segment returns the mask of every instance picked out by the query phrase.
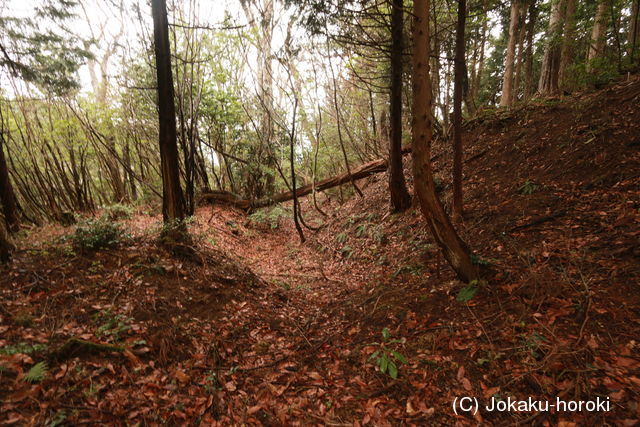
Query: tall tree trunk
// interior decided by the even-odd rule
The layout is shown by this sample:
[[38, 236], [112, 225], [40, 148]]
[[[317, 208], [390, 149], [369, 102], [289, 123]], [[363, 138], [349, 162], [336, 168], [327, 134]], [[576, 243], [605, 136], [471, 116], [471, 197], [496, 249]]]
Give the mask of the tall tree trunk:
[[4, 222], [0, 218], [0, 264], [8, 262], [11, 258], [11, 255], [15, 248], [12, 242], [10, 237], [6, 231]]
[[135, 180], [134, 171], [133, 169], [134, 167], [131, 161], [130, 145], [128, 140], [125, 138], [124, 145], [124, 153], [123, 160], [126, 166], [125, 169], [125, 175], [127, 178], [128, 183], [130, 187], [131, 199], [133, 201], [137, 200], [137, 190]]
[[531, 0], [528, 13], [529, 17], [527, 23], [527, 45], [525, 54], [526, 60], [525, 73], [524, 96], [525, 100], [529, 99], [534, 93], [535, 89], [533, 71], [533, 65], [534, 59], [533, 54], [533, 50], [535, 31], [535, 26], [537, 18], [537, 9], [536, 0]]
[[73, 185], [73, 199], [74, 199], [76, 208], [81, 211], [84, 211], [86, 208], [83, 197], [83, 192], [82, 183], [80, 177], [80, 172], [76, 158], [76, 154], [71, 141], [69, 141], [68, 151], [69, 155], [70, 168]]
[[406, 210], [411, 204], [411, 197], [408, 192], [405, 181], [402, 159], [402, 86], [403, 64], [403, 0], [393, 0], [391, 14], [392, 39], [391, 44], [391, 74], [390, 97], [390, 123], [389, 146], [389, 182], [391, 209], [392, 213]]
[[117, 203], [123, 202], [127, 199], [127, 195], [124, 182], [120, 172], [119, 163], [117, 159], [118, 154], [117, 152], [115, 139], [112, 135], [105, 137], [105, 143], [107, 147], [108, 151], [105, 156], [105, 162], [109, 173], [113, 191], [113, 201]]
[[576, 35], [576, 21], [575, 17], [576, 5], [576, 0], [566, 0], [565, 23], [565, 28], [561, 51], [559, 70], [559, 85], [563, 88], [567, 88], [568, 78], [567, 71], [573, 60]]
[[379, 149], [379, 141], [377, 132], [378, 130], [377, 118], [376, 120], [375, 110], [373, 98], [373, 92], [370, 88], [368, 91], [369, 99], [370, 112], [371, 116], [371, 128], [373, 136], [373, 148], [372, 150], [375, 155], [378, 156], [380, 155]]
[[597, 8], [593, 27], [592, 29], [590, 46], [589, 46], [587, 58], [587, 71], [591, 72], [594, 71], [593, 66], [593, 60], [602, 56], [605, 46], [605, 37], [608, 20], [608, 16], [607, 16], [609, 4], [608, 0], [600, 0]]
[[429, 73], [429, 0], [414, 0], [413, 53], [412, 57], [413, 67], [412, 136], [414, 184], [420, 203], [421, 209], [436, 241], [441, 248], [445, 258], [462, 281], [469, 282], [479, 277], [478, 271], [471, 261], [470, 252], [466, 245], [457, 234], [443, 207], [436, 193], [432, 167], [430, 161], [430, 148], [432, 139], [431, 92]]
[[7, 226], [11, 232], [18, 231], [20, 224], [17, 209], [15, 193], [9, 176], [6, 159], [4, 153], [4, 130], [0, 128], [0, 201]]
[[506, 107], [511, 105], [512, 96], [513, 74], [513, 70], [515, 58], [516, 42], [518, 37], [517, 32], [519, 16], [519, 0], [512, 0], [511, 7], [508, 44], [505, 59], [505, 68], [502, 87], [502, 93], [500, 102], [500, 106]]
[[161, 163], [161, 171], [163, 187], [163, 218], [165, 223], [172, 223], [183, 220], [185, 216], [184, 198], [180, 184], [179, 159], [178, 158], [173, 80], [172, 75], [166, 4], [165, 0], [151, 0], [154, 29], [154, 39], [156, 63], [159, 124], [159, 140]]
[[[108, 70], [110, 59], [116, 52], [116, 48], [119, 44], [119, 39], [124, 35], [124, 20], [122, 20], [120, 26], [119, 32], [114, 36], [113, 40], [108, 41], [106, 49], [100, 58], [89, 59], [87, 66], [94, 95], [99, 106], [106, 109], [107, 103], [107, 96], [109, 87], [108, 74]], [[120, 172], [119, 162], [115, 139], [108, 136], [105, 140], [105, 145], [107, 152], [104, 157], [104, 162], [108, 172], [113, 192], [113, 201], [117, 203], [126, 200], [127, 194], [124, 180]], [[104, 122], [112, 131], [113, 125], [110, 117], [107, 117]], [[89, 27], [92, 38], [99, 38], [99, 35], [95, 34], [93, 28]], [[85, 9], [85, 17], [89, 23], [89, 18], [86, 14]], [[99, 72], [100, 78], [97, 77]]]
[[630, 59], [630, 63], [633, 64], [636, 55], [638, 50], [638, 43], [640, 40], [640, 0], [633, 1], [630, 17], [628, 37], [628, 54]]
[[524, 58], [526, 27], [525, 23], [527, 11], [527, 1], [521, 1], [520, 18], [520, 25], [519, 29], [517, 54], [515, 72], [513, 89], [512, 90], [512, 96], [511, 105], [518, 101], [518, 96], [520, 89], [522, 70]]
[[209, 181], [205, 159], [201, 143], [197, 144], [196, 159], [198, 165], [198, 169], [200, 178], [201, 188], [202, 190], [207, 191], [211, 189]]
[[[328, 64], [331, 71], [332, 83], [333, 81], [332, 90], [333, 88], [332, 95], [333, 104], [336, 115], [336, 121], [338, 140], [345, 164], [346, 169], [348, 174], [351, 175], [351, 168], [346, 151], [342, 133], [342, 127], [341, 110], [338, 101], [338, 94], [337, 83], [330, 55]], [[364, 197], [363, 193], [355, 183], [355, 179], [351, 179], [352, 186], [356, 192], [360, 197]], [[327, 41], [327, 43], [327, 49], [329, 46]]]
[[446, 111], [442, 108], [441, 95], [440, 75], [441, 73], [441, 62], [440, 57], [441, 49], [439, 37], [440, 31], [436, 6], [435, 2], [431, 2], [432, 11], [433, 37], [431, 37], [431, 41], [433, 48], [431, 59], [433, 63], [433, 66], [431, 74], [431, 86], [433, 91], [432, 114], [436, 121], [438, 116], [436, 113], [436, 108], [441, 107], [441, 114], [443, 121], [446, 116]]
[[445, 81], [445, 85], [443, 104], [442, 103], [443, 119], [442, 123], [443, 125], [443, 132], [442, 134], [443, 138], [448, 139], [451, 131], [450, 126], [451, 110], [450, 112], [451, 88], [451, 82], [452, 84], [451, 73], [452, 75], [451, 65], [449, 61], [447, 61], [446, 69], [444, 70], [443, 75]]
[[[270, 169], [274, 169], [276, 160], [272, 154], [273, 150], [274, 129], [273, 124], [273, 88], [271, 42], [272, 43], [273, 26], [274, 0], [264, 0], [260, 18], [260, 33], [258, 57], [259, 88], [263, 112], [260, 120], [261, 138], [261, 144], [265, 146], [260, 148], [261, 158], [263, 153], [266, 153], [266, 157], [260, 159]], [[260, 179], [264, 179], [264, 185], [258, 185], [260, 194], [255, 196], [259, 197], [273, 193], [275, 182], [275, 176], [272, 172], [264, 175], [260, 173]]]
[[481, 31], [480, 42], [480, 53], [478, 62], [479, 62], [477, 71], [474, 82], [472, 86], [472, 98], [476, 101], [482, 81], [484, 68], [485, 54], [485, 49], [487, 30], [488, 23], [487, 8], [487, 0], [483, 0], [483, 6], [482, 10], [483, 22]]
[[463, 196], [462, 183], [463, 169], [462, 120], [462, 109], [463, 87], [465, 75], [465, 36], [466, 14], [466, 0], [458, 0], [456, 39], [455, 49], [454, 88], [453, 137], [453, 187], [452, 210], [454, 221], [458, 223], [462, 222], [463, 212]]
[[[274, 167], [276, 160], [272, 155], [274, 134], [273, 125], [273, 86], [271, 45], [272, 41], [273, 27], [274, 0], [265, 0], [262, 21], [262, 48], [263, 54], [262, 77], [261, 88], [266, 106], [263, 119], [263, 131], [267, 136], [266, 142], [267, 144], [268, 160], [267, 164]], [[270, 194], [274, 191], [275, 181], [275, 176], [272, 174], [266, 174], [265, 193]]]
[[[274, 0], [264, 0], [260, 2], [253, 0], [241, 0], [240, 4], [248, 20], [255, 30], [257, 35], [257, 70], [256, 75], [258, 82], [258, 96], [262, 111], [259, 121], [259, 145], [254, 153], [255, 159], [260, 166], [249, 180], [248, 190], [253, 198], [257, 199], [274, 192], [275, 178], [273, 171], [277, 160], [274, 155], [274, 135], [272, 55], [272, 49]], [[252, 6], [257, 6], [259, 15], [256, 15]]]
[[296, 94], [294, 101], [292, 122], [290, 134], [290, 156], [289, 156], [291, 172], [291, 185], [293, 196], [293, 217], [295, 226], [302, 244], [306, 241], [299, 219], [299, 210], [300, 208], [297, 195], [295, 165], [295, 151], [296, 129], [296, 116], [298, 103], [298, 99]]
[[[476, 80], [479, 49], [480, 40], [479, 33], [479, 28], [472, 28], [472, 32], [469, 39], [473, 40], [471, 58], [467, 57], [465, 60], [468, 64], [470, 61], [470, 65], [467, 70], [468, 76], [468, 87], [464, 94], [463, 99], [469, 116], [474, 116], [476, 111], [475, 100], [473, 96], [474, 92], [474, 87]], [[467, 55], [469, 55], [469, 51], [467, 51]]]
[[541, 73], [538, 86], [538, 94], [543, 95], [551, 95], [556, 94], [559, 90], [558, 76], [559, 70], [560, 54], [561, 40], [563, 28], [563, 4], [564, 0], [552, 0], [552, 6], [547, 35], [547, 41], [541, 68]]

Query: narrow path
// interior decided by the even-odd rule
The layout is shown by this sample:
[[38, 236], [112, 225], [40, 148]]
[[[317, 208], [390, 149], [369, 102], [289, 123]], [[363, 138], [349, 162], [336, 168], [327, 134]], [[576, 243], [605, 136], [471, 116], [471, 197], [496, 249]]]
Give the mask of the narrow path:
[[[237, 347], [252, 348], [244, 353], [248, 356], [258, 355], [252, 364], [243, 365], [233, 379], [237, 388], [252, 394], [250, 412], [258, 414], [257, 418], [262, 422], [275, 422], [274, 417], [287, 424], [296, 420], [301, 424], [350, 425], [363, 416], [353, 412], [362, 404], [353, 401], [353, 396], [367, 397], [385, 384], [366, 384], [358, 374], [360, 361], [350, 357], [353, 349], [367, 343], [354, 343], [348, 338], [356, 332], [357, 318], [361, 317], [356, 306], [362, 298], [364, 271], [354, 263], [336, 262], [335, 257], [322, 252], [320, 244], [311, 240], [301, 245], [297, 235], [288, 220], [282, 220], [276, 230], [249, 224], [245, 216], [222, 208], [203, 208], [198, 215], [203, 229], [213, 228], [217, 236], [216, 247], [235, 256], [269, 284], [262, 296], [271, 309], [234, 320], [255, 327], [247, 336], [249, 342], [236, 342]], [[238, 406], [229, 411], [238, 411]]]

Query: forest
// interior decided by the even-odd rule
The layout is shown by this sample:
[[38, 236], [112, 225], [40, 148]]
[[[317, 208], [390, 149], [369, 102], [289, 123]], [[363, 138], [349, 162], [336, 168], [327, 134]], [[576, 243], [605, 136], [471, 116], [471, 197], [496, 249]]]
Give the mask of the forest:
[[640, 426], [640, 0], [0, 0], [0, 424], [5, 425], [316, 425], [339, 426], [445, 425]]

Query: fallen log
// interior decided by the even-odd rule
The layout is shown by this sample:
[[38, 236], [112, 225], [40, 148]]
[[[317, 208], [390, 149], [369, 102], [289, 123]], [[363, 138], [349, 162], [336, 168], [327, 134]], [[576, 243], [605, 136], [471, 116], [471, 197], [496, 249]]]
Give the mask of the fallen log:
[[[265, 198], [254, 201], [243, 199], [232, 193], [224, 191], [210, 191], [203, 194], [200, 198], [200, 202], [221, 203], [225, 203], [244, 210], [261, 208], [288, 201], [293, 199], [294, 195], [293, 191], [288, 191], [280, 193], [268, 198]], [[351, 171], [351, 174], [347, 173], [335, 176], [319, 181], [315, 183], [315, 191], [322, 191], [351, 182], [351, 180], [359, 180], [387, 170], [388, 162], [386, 158], [381, 158], [361, 165]], [[302, 197], [312, 193], [314, 190], [314, 184], [310, 184], [297, 188], [296, 193], [296, 197]], [[411, 150], [410, 146], [402, 149], [403, 154], [409, 153]]]
[[242, 199], [240, 196], [230, 192], [218, 190], [211, 190], [202, 194], [199, 200], [199, 203], [208, 202], [215, 203], [215, 202], [227, 204], [241, 209], [249, 209], [251, 206], [251, 202], [246, 199]]
[[[269, 198], [260, 199], [253, 202], [240, 196], [230, 192], [218, 190], [211, 190], [202, 194], [199, 200], [199, 204], [206, 202], [227, 204], [243, 210], [257, 209], [292, 200], [293, 198], [293, 191], [288, 191], [277, 194]], [[328, 178], [315, 183], [315, 187], [315, 191], [322, 191], [351, 182], [351, 179], [358, 180], [386, 171], [388, 166], [388, 162], [386, 158], [382, 158], [364, 164], [352, 170], [351, 174], [347, 173]], [[297, 189], [296, 194], [297, 197], [302, 197], [312, 193], [314, 190], [313, 184], [308, 184]], [[470, 162], [479, 158], [486, 154], [489, 150], [485, 150], [465, 160], [465, 163]], [[406, 154], [411, 153], [411, 147], [403, 147], [402, 154]], [[430, 159], [432, 163], [441, 155], [437, 154]]]

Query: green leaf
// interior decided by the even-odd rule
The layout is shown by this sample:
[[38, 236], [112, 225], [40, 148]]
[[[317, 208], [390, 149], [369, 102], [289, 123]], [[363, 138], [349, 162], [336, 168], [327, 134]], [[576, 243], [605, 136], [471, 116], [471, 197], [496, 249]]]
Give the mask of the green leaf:
[[382, 331], [382, 335], [384, 339], [384, 340], [388, 340], [390, 336], [390, 332], [389, 332], [388, 328], [385, 327]]
[[66, 413], [65, 409], [58, 411], [53, 417], [50, 422], [49, 421], [48, 427], [56, 427], [64, 424], [65, 421], [67, 417]]
[[460, 290], [457, 297], [457, 301], [462, 302], [467, 302], [473, 298], [477, 292], [478, 288], [472, 285], [468, 285]]
[[396, 351], [393, 351], [392, 353], [397, 360], [402, 363], [407, 364], [408, 362], [404, 355]]
[[374, 352], [369, 358], [369, 360], [373, 360], [374, 359], [379, 355], [380, 351], [378, 350]]
[[385, 353], [380, 359], [380, 370], [382, 373], [386, 373], [388, 367], [389, 361], [388, 357]]
[[31, 383], [36, 383], [42, 381], [48, 370], [48, 366], [47, 366], [46, 362], [39, 362], [32, 367], [23, 378], [23, 381]]
[[394, 379], [396, 379], [398, 375], [398, 371], [397, 367], [393, 361], [389, 361], [388, 369], [389, 373], [389, 376], [393, 378]]

